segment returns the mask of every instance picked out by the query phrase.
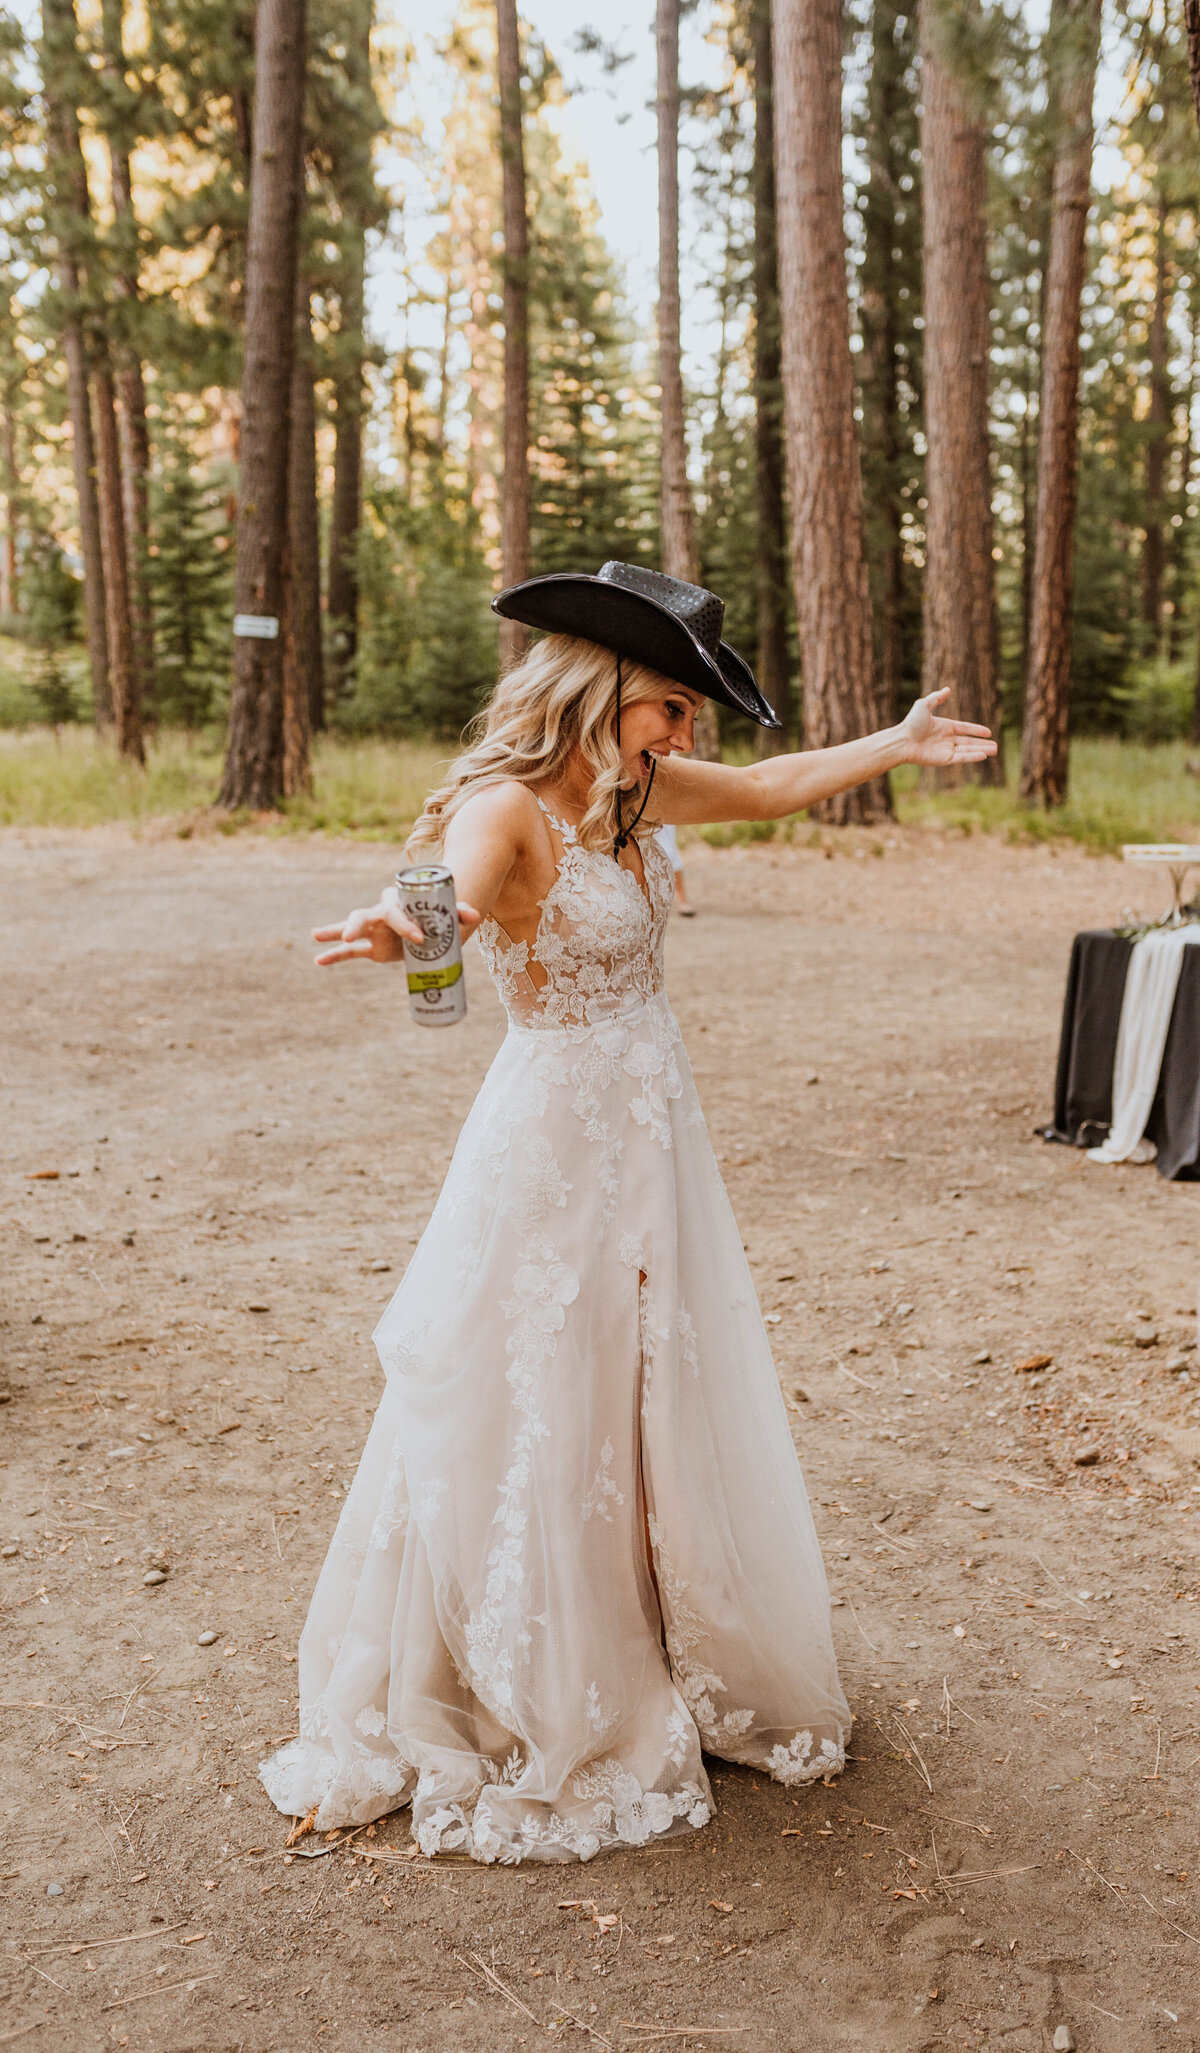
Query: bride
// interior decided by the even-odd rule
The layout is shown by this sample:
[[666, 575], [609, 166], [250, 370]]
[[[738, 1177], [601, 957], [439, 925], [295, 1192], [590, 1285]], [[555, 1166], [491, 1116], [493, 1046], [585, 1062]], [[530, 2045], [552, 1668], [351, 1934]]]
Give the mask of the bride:
[[[841, 1770], [850, 1715], [838, 1680], [822, 1560], [746, 1258], [663, 984], [663, 944], [673, 880], [654, 825], [784, 817], [905, 763], [973, 762], [995, 751], [986, 729], [937, 717], [943, 692], [917, 702], [900, 726], [835, 748], [770, 757], [747, 768], [688, 761], [695, 715], [706, 697], [777, 727], [746, 665], [720, 637], [724, 607], [710, 592], [615, 562], [595, 576], [540, 577], [501, 594], [495, 609], [546, 634], [499, 682], [471, 743], [427, 802], [408, 845], [417, 861], [440, 851], [455, 877], [463, 934], [473, 931], [509, 1018], [508, 1033], [465, 1124], [431, 1220], [375, 1336], [387, 1382], [299, 1642], [300, 1734], [260, 1770], [274, 1805], [323, 1827], [360, 1825], [411, 1803], [414, 1837], [426, 1854], [463, 1849], [482, 1861], [568, 1860], [704, 1826], [713, 1811], [704, 1750], [797, 1786]], [[418, 938], [390, 887], [377, 905], [317, 931], [320, 963], [400, 961], [402, 937]]]

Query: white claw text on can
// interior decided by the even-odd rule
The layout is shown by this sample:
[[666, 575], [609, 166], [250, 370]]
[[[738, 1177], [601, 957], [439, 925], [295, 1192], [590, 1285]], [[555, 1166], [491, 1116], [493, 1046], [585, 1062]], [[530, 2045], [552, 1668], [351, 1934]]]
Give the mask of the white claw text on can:
[[411, 1013], [418, 1025], [439, 1027], [459, 1022], [466, 1014], [466, 997], [456, 896], [452, 872], [440, 865], [424, 865], [399, 871], [396, 878], [405, 916], [421, 928], [424, 939], [420, 944], [404, 940], [404, 954]]

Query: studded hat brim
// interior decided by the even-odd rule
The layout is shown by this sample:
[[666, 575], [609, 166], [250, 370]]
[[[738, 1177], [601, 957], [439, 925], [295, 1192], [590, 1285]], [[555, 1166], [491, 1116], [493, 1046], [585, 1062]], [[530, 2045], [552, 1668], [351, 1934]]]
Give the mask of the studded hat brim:
[[759, 690], [749, 667], [731, 646], [721, 641], [716, 660], [678, 616], [653, 598], [607, 580], [583, 574], [559, 573], [531, 579], [501, 592], [491, 602], [495, 613], [545, 632], [565, 634], [591, 640], [774, 730], [782, 724]]

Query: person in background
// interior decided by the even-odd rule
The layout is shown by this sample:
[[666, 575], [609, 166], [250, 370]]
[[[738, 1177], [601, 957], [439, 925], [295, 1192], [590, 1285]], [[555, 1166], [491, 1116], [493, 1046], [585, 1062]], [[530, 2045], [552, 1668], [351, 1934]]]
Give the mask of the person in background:
[[695, 916], [695, 909], [688, 900], [681, 856], [675, 826], [669, 823], [656, 828], [657, 838], [667, 855], [674, 875], [675, 907], [680, 916], [690, 918]]

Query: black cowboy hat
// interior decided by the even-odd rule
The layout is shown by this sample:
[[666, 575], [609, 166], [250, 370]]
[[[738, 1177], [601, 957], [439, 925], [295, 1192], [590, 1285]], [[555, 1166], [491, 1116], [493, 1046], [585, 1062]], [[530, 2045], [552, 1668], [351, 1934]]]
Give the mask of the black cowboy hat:
[[503, 591], [491, 601], [495, 613], [547, 632], [571, 635], [596, 642], [750, 718], [765, 728], [779, 728], [782, 724], [758, 688], [748, 664], [720, 637], [725, 604], [708, 590], [642, 567], [609, 561], [596, 576], [563, 572], [531, 579]]

